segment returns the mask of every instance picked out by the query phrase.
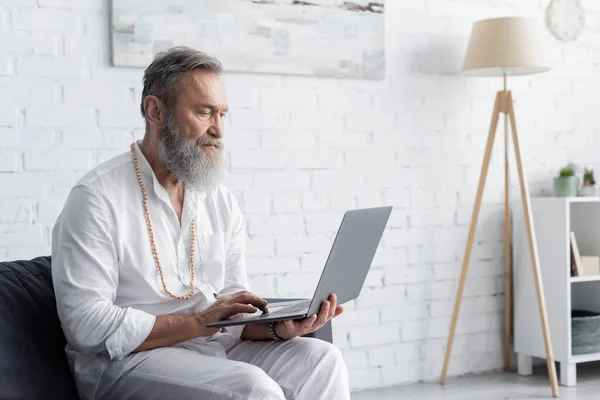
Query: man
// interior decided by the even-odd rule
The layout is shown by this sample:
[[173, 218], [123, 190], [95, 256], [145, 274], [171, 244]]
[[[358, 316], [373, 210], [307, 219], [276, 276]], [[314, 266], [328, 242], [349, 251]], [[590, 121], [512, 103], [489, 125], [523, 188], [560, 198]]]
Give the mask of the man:
[[314, 331], [343, 311], [333, 294], [322, 306], [319, 313], [301, 321], [237, 326], [220, 330], [204, 326], [209, 322], [267, 309], [266, 302], [249, 291], [246, 275], [243, 216], [232, 195], [222, 184], [223, 119], [228, 111], [225, 88], [220, 79], [221, 65], [219, 61], [201, 52], [179, 47], [159, 55], [145, 71], [141, 110], [147, 124], [143, 140], [133, 143], [129, 150], [88, 172], [73, 188], [53, 230], [53, 277], [59, 315], [68, 344], [66, 351], [82, 399], [202, 399], [350, 399], [347, 372], [339, 350], [327, 342], [301, 336]]

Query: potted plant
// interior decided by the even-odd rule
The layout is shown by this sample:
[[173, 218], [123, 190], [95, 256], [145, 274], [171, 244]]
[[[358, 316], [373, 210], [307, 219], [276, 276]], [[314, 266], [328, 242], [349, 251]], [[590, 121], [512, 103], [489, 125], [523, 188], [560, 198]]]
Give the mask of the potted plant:
[[583, 186], [581, 189], [581, 196], [595, 196], [596, 194], [595, 179], [593, 169], [585, 168], [583, 176]]
[[554, 179], [554, 195], [558, 197], [567, 197], [576, 196], [578, 192], [578, 180], [574, 173], [573, 168], [569, 167], [562, 167], [559, 172], [559, 176]]

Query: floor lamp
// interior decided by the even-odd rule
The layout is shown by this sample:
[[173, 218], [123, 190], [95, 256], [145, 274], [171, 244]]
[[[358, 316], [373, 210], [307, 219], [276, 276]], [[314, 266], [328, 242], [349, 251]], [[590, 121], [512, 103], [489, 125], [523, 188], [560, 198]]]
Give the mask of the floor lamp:
[[558, 386], [547, 316], [544, 292], [540, 274], [540, 265], [534, 226], [532, 217], [528, 187], [524, 175], [511, 92], [507, 90], [507, 75], [526, 75], [549, 71], [549, 64], [542, 38], [533, 19], [521, 17], [508, 17], [482, 20], [475, 23], [472, 30], [463, 66], [463, 72], [468, 75], [481, 76], [503, 76], [504, 90], [497, 92], [478, 186], [454, 308], [441, 377], [441, 384], [445, 383], [452, 346], [478, 219], [498, 122], [500, 114], [504, 114], [505, 208], [504, 229], [505, 281], [505, 323], [504, 346], [504, 367], [506, 371], [510, 368], [511, 294], [510, 237], [509, 148], [509, 122], [513, 142], [525, 219], [529, 247], [532, 260], [534, 280], [545, 343], [545, 347], [552, 391], [554, 396], [558, 398]]

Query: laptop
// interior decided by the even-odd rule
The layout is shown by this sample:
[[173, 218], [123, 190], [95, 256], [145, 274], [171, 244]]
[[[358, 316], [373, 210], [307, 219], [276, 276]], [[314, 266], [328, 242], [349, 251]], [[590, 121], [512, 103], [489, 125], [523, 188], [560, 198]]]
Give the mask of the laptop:
[[265, 313], [260, 311], [243, 317], [236, 316], [206, 324], [207, 327], [221, 327], [250, 324], [292, 319], [303, 319], [319, 312], [322, 302], [328, 299], [331, 294], [336, 294], [338, 306], [358, 297], [361, 290], [391, 213], [392, 206], [348, 210], [343, 217], [320, 278], [312, 298], [270, 303], [268, 307], [270, 312]]

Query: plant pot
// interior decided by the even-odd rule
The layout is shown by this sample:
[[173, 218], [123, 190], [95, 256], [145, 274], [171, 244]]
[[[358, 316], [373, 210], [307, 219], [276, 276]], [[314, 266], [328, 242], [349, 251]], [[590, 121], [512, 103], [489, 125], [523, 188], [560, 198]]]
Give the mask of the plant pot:
[[556, 197], [569, 197], [576, 196], [578, 192], [578, 181], [577, 177], [573, 176], [567, 177], [557, 177], [554, 179], [553, 192]]
[[587, 197], [591, 197], [596, 196], [596, 189], [595, 185], [584, 185], [581, 190], [581, 195]]

